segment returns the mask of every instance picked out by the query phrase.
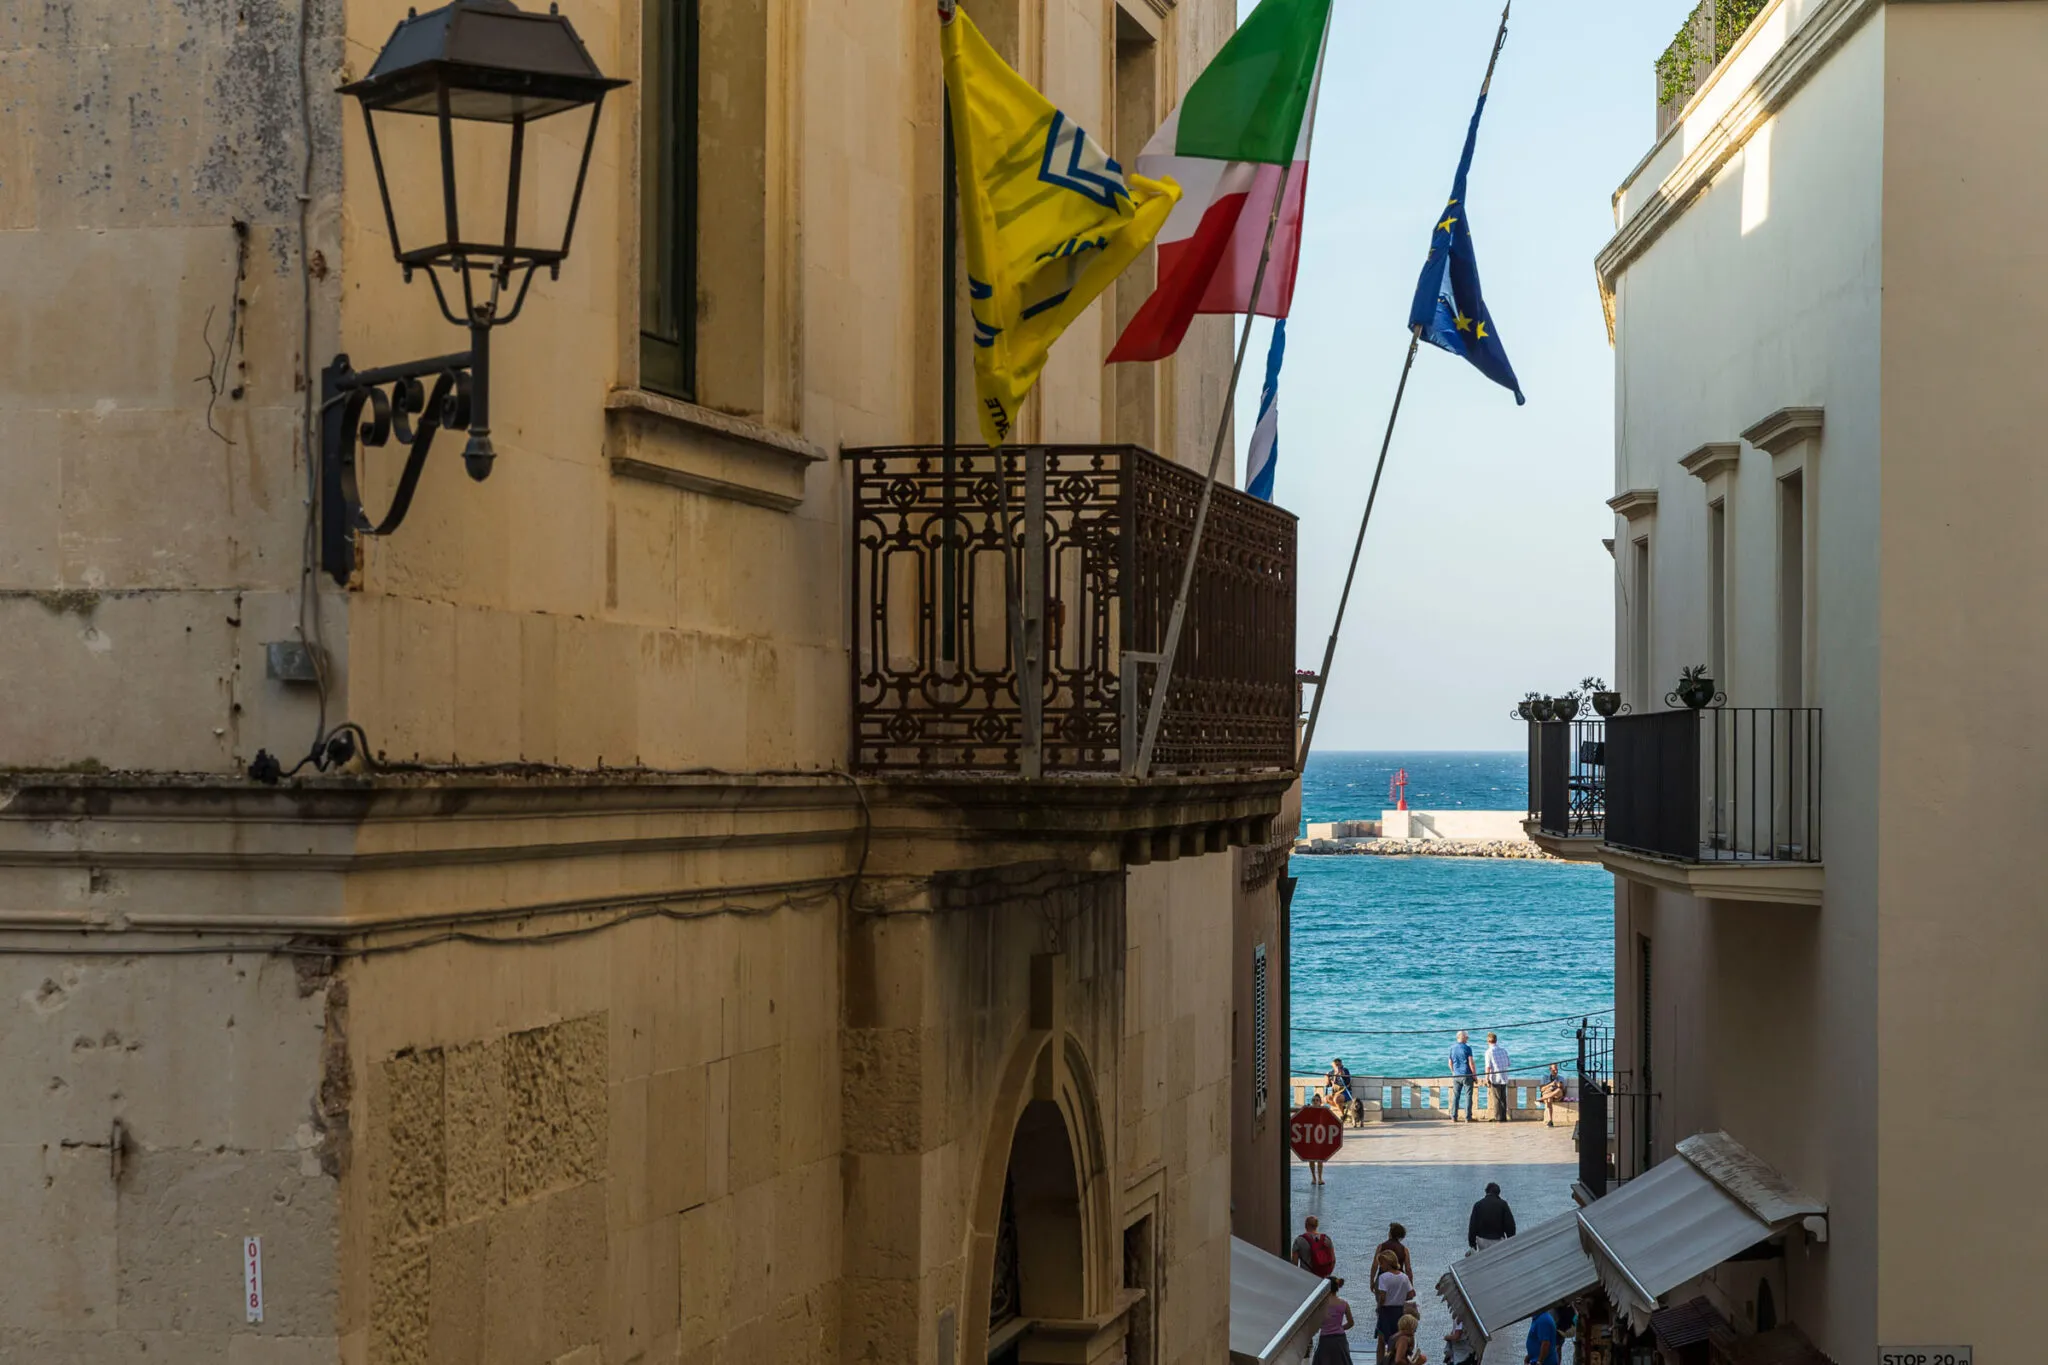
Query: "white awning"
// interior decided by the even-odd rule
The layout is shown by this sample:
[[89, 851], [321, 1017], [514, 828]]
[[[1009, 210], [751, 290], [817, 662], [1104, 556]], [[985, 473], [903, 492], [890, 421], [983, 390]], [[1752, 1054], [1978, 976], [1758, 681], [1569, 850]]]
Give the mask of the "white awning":
[[1465, 1324], [1469, 1340], [1482, 1360], [1489, 1341], [1512, 1324], [1547, 1307], [1594, 1288], [1600, 1283], [1599, 1273], [1581, 1243], [1578, 1212], [1570, 1212], [1547, 1221], [1523, 1233], [1453, 1263], [1436, 1286], [1454, 1315]]
[[1332, 1292], [1330, 1282], [1233, 1236], [1231, 1242], [1230, 1358], [1233, 1365], [1296, 1365], [1307, 1355], [1320, 1325], [1325, 1303]]
[[1793, 1189], [1778, 1172], [1723, 1133], [1687, 1138], [1676, 1155], [1578, 1213], [1585, 1244], [1613, 1304], [1632, 1323], [1644, 1324], [1664, 1294], [1810, 1215], [1825, 1213], [1827, 1206]]

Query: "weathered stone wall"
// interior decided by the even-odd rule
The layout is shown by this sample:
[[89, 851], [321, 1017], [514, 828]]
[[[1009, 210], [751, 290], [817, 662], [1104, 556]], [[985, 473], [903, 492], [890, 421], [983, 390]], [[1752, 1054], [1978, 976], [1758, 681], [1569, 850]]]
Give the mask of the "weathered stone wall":
[[1231, 1015], [1234, 973], [1250, 966], [1231, 952], [1236, 857], [1225, 854], [1131, 869], [1129, 875], [1127, 975], [1129, 982], [1118, 1111], [1120, 1164], [1126, 1182], [1156, 1174], [1159, 1189], [1161, 1284], [1171, 1288], [1158, 1305], [1158, 1359], [1162, 1365], [1190, 1365], [1227, 1359], [1232, 1176], [1230, 1155], [1232, 1082]]
[[839, 1249], [837, 913], [823, 905], [766, 912], [647, 919], [549, 945], [430, 948], [373, 959], [351, 968], [355, 1164], [345, 1182], [344, 1359], [364, 1365], [555, 1365], [730, 1357], [837, 1362]]
[[[331, 351], [340, 107], [331, 90], [340, 55], [339, 0], [56, 0], [0, 6], [0, 268], [9, 298], [0, 338], [0, 632], [11, 644], [0, 658], [0, 765], [236, 769], [262, 745], [303, 751], [314, 724], [314, 699], [264, 679], [263, 642], [293, 638], [308, 505], [303, 423], [305, 334]], [[307, 127], [317, 152], [304, 184]]]
[[[1108, 1122], [1123, 1054], [1123, 890], [1120, 877], [1084, 877], [1026, 869], [939, 881], [929, 888], [927, 911], [857, 916], [847, 940], [844, 1102], [846, 1197], [843, 1351], [847, 1360], [881, 1359], [928, 1364], [942, 1358], [941, 1323], [950, 1323], [957, 1360], [972, 1359], [987, 1327], [991, 1217], [1039, 1042], [1049, 1036], [1062, 1051], [1070, 1041], [1084, 1059], [1098, 1120], [1076, 1143], [1084, 1186], [1122, 1213], [1122, 1187], [1114, 1126]], [[1078, 1239], [1072, 1255], [1098, 1287], [1111, 1272], [1109, 1232], [1098, 1225], [1094, 1242]], [[1034, 969], [1044, 988], [1034, 1009]]]
[[[334, 1360], [338, 1316], [338, 1189], [331, 1171], [346, 1156], [347, 1138], [320, 1113], [325, 1041], [346, 1016], [346, 990], [313, 960], [259, 954], [69, 958], [0, 955], [0, 1152], [0, 1360], [30, 1365], [143, 1359], [168, 1365], [295, 1365]], [[262, 1324], [244, 1321], [241, 1238], [262, 1237], [266, 1302]]]

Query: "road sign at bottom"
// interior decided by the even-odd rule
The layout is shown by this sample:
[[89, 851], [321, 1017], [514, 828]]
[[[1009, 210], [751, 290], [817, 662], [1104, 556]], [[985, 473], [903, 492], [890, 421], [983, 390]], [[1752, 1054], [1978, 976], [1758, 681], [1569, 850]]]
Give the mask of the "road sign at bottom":
[[1966, 1346], [1879, 1346], [1880, 1365], [1973, 1365], [1972, 1347]]
[[1343, 1145], [1343, 1128], [1338, 1116], [1320, 1104], [1312, 1104], [1293, 1112], [1290, 1127], [1290, 1146], [1295, 1155], [1304, 1161], [1317, 1162], [1328, 1161]]

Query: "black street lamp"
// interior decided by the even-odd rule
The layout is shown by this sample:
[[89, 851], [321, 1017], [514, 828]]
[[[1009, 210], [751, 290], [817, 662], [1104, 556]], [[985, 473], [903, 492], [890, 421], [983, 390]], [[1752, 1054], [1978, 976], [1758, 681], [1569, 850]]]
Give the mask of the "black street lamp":
[[[391, 534], [406, 516], [430, 445], [441, 426], [469, 431], [463, 462], [473, 480], [487, 479], [494, 459], [490, 430], [489, 331], [518, 317], [536, 269], [545, 266], [556, 279], [569, 249], [605, 93], [628, 82], [603, 76], [567, 20], [553, 5], [546, 14], [528, 13], [507, 0], [456, 0], [438, 9], [401, 20], [366, 77], [340, 89], [360, 102], [393, 251], [407, 279], [424, 268], [444, 317], [471, 334], [468, 351], [358, 372], [344, 353], [322, 375], [322, 565], [343, 586], [354, 564], [354, 536]], [[384, 446], [394, 434], [411, 449], [390, 506], [381, 521], [368, 518], [359, 493], [356, 445]], [[567, 195], [568, 159], [552, 160], [529, 145], [527, 127], [536, 120], [580, 112], [587, 121]]]

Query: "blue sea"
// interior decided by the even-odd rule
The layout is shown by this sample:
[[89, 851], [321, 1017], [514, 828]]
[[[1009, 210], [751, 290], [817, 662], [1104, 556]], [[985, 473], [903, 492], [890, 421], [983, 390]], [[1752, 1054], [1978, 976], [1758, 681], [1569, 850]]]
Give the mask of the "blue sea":
[[[1576, 1057], [1572, 1018], [1610, 1019], [1613, 1002], [1613, 876], [1598, 866], [1498, 859], [1298, 855], [1290, 864], [1299, 881], [1292, 911], [1292, 1054], [1295, 1074], [1321, 1075], [1335, 1055], [1360, 1075], [1439, 1075], [1455, 1030], [1499, 1031], [1519, 1074]], [[1411, 809], [1523, 810], [1526, 806], [1526, 756], [1523, 752], [1316, 753], [1304, 774], [1304, 821], [1377, 818], [1386, 808], [1389, 776], [1406, 768]]]

